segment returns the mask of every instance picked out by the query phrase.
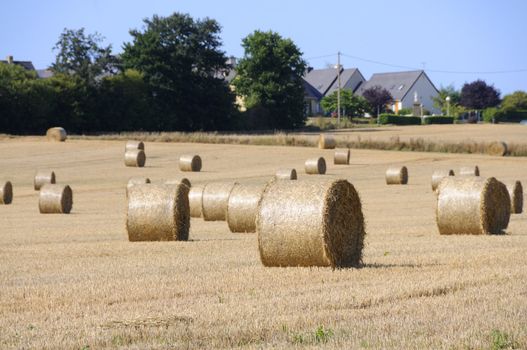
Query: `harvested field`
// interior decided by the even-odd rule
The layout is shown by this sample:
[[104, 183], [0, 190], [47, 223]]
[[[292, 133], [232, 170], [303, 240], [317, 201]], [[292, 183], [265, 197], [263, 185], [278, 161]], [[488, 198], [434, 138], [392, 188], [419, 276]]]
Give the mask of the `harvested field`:
[[[287, 167], [303, 169], [305, 159], [321, 156], [331, 160], [335, 151], [315, 148], [148, 142], [148, 161], [144, 168], [123, 167], [123, 141], [81, 140], [69, 138], [66, 144], [45, 142], [43, 138], [5, 138], [0, 141], [0, 178], [9, 178], [16, 188], [13, 204], [0, 208], [0, 349], [40, 348], [95, 349], [106, 348], [305, 348], [490, 349], [498, 340], [507, 347], [527, 348], [527, 213], [512, 215], [506, 236], [439, 235], [435, 221], [435, 195], [430, 190], [430, 176], [434, 169], [457, 169], [468, 164], [477, 164], [485, 176], [494, 176], [501, 181], [527, 181], [526, 159], [483, 155], [354, 150], [350, 166], [329, 165], [324, 178], [345, 178], [352, 183], [361, 197], [367, 232], [361, 269], [301, 268], [265, 268], [260, 261], [256, 234], [230, 233], [226, 221], [208, 222], [192, 217], [189, 242], [128, 242], [126, 230], [126, 182], [136, 176], [160, 179], [185, 175], [175, 169], [181, 153], [196, 153], [208, 160], [206, 170], [187, 174], [194, 187], [214, 181], [262, 182], [273, 177], [277, 169]], [[74, 209], [70, 215], [39, 215], [38, 193], [33, 190], [34, 169], [52, 169], [76, 191]], [[412, 179], [407, 186], [385, 186], [385, 169], [394, 164], [406, 164]], [[298, 172], [299, 180], [314, 177]]]

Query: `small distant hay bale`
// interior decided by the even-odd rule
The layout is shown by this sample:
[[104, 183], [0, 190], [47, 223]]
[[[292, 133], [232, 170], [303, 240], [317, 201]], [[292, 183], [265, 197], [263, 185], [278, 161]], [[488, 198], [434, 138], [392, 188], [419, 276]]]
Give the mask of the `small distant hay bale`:
[[292, 168], [283, 168], [285, 169], [280, 169], [276, 172], [275, 177], [275, 179], [282, 180], [297, 180], [297, 174], [296, 169]]
[[181, 184], [177, 185], [167, 185], [139, 184], [130, 188], [129, 195], [127, 217], [126, 225], [128, 234], [129, 241], [188, 241], [190, 224], [190, 216], [188, 196], [189, 188], [185, 185]]
[[324, 179], [323, 180], [283, 181], [270, 181], [263, 193], [259, 205], [256, 226], [261, 261], [264, 266], [316, 266], [347, 267], [360, 265], [364, 243], [365, 227], [360, 198], [353, 185], [346, 180]]
[[73, 202], [72, 190], [69, 185], [55, 184], [46, 184], [40, 188], [39, 199], [39, 209], [40, 213], [45, 214], [69, 214], [72, 208]]
[[127, 150], [124, 157], [125, 165], [129, 167], [144, 167], [146, 160], [146, 156], [144, 150], [140, 150], [136, 149], [138, 150]]
[[451, 169], [449, 170], [436, 170], [432, 175], [432, 179], [431, 184], [433, 192], [434, 190], [435, 192], [437, 188], [442, 179], [449, 176], [455, 176], [455, 172]]
[[165, 184], [168, 185], [174, 185], [183, 184], [190, 188], [191, 188], [191, 183], [189, 179], [184, 177], [172, 178], [168, 180], [165, 181]]
[[181, 155], [179, 161], [179, 167], [181, 171], [190, 172], [198, 172], [201, 170], [202, 166], [202, 161], [200, 156], [196, 155]]
[[126, 142], [125, 148], [125, 152], [131, 150], [143, 150], [144, 152], [145, 148], [144, 144], [142, 141], [130, 140]]
[[508, 189], [511, 200], [511, 214], [518, 214], [522, 213], [523, 209], [523, 189], [522, 185], [520, 181], [513, 181], [515, 182], [507, 183], [507, 189]]
[[145, 177], [133, 177], [131, 178], [130, 178], [127, 184], [126, 193], [127, 199], [128, 197], [128, 195], [129, 189], [133, 186], [141, 184], [150, 184], [151, 182], [151, 180], [149, 178]]
[[336, 141], [333, 135], [327, 134], [320, 134], [318, 142], [318, 148], [321, 149], [334, 149], [336, 146]]
[[448, 177], [440, 181], [436, 211], [436, 219], [439, 233], [443, 235], [460, 234], [499, 234], [508, 226], [511, 208], [510, 197], [505, 185], [494, 178], [464, 177]]
[[66, 140], [67, 138], [67, 134], [64, 128], [60, 127], [55, 127], [48, 129], [46, 133], [46, 138], [51, 141], [55, 141], [62, 142]]
[[202, 207], [203, 187], [201, 186], [195, 186], [190, 188], [189, 195], [190, 216], [196, 218], [200, 218], [202, 215]]
[[202, 195], [202, 216], [205, 221], [226, 221], [227, 213], [229, 196], [235, 184], [234, 182], [214, 182], [205, 184]]
[[321, 175], [326, 173], [326, 163], [324, 158], [323, 157], [319, 157], [317, 158], [313, 158], [306, 160], [305, 165], [305, 170], [306, 174], [319, 174]]
[[6, 181], [4, 182], [0, 182], [0, 204], [4, 204], [7, 205], [12, 203], [13, 193], [12, 183], [10, 181]]
[[494, 156], [505, 156], [508, 152], [508, 148], [506, 143], [501, 141], [496, 141], [498, 142], [493, 142], [487, 146], [487, 154]]
[[386, 174], [386, 183], [389, 185], [396, 184], [400, 185], [404, 185], [408, 183], [408, 171], [405, 165], [401, 167], [391, 167], [387, 169]]
[[335, 150], [334, 160], [334, 164], [339, 165], [349, 165], [350, 159], [350, 149], [339, 149]]
[[34, 178], [34, 189], [38, 191], [43, 185], [48, 184], [55, 184], [56, 182], [56, 177], [54, 172], [49, 170], [38, 170]]
[[261, 184], [235, 184], [231, 192], [228, 200], [227, 221], [229, 228], [233, 233], [238, 232], [245, 232], [252, 233], [256, 231], [256, 218], [258, 210], [258, 204], [265, 186]]
[[479, 166], [478, 168], [477, 164], [475, 167], [461, 167], [459, 173], [460, 176], [480, 176]]

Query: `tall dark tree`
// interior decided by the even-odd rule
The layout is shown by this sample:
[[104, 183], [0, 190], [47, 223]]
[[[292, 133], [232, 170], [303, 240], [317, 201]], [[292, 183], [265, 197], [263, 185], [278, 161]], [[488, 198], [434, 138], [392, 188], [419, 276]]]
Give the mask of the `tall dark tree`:
[[393, 101], [393, 98], [389, 91], [382, 87], [377, 85], [378, 86], [373, 86], [365, 90], [362, 95], [368, 102], [372, 109], [372, 113], [374, 113], [378, 116], [380, 112], [384, 112], [387, 104]]
[[480, 80], [475, 81], [471, 83], [465, 83], [461, 90], [460, 103], [463, 106], [469, 109], [477, 110], [481, 110], [490, 107], [494, 107], [500, 104], [500, 95], [499, 91], [495, 89], [492, 85], [487, 85], [484, 81]]
[[266, 32], [256, 31], [241, 40], [245, 52], [237, 67], [237, 76], [233, 83], [237, 93], [244, 97], [246, 107], [250, 110], [258, 111], [257, 116], [260, 127], [279, 129], [289, 129], [303, 126], [305, 122], [304, 89], [302, 82], [302, 77], [306, 68], [306, 63], [302, 58], [302, 53], [292, 40], [282, 38], [278, 33], [270, 31]]

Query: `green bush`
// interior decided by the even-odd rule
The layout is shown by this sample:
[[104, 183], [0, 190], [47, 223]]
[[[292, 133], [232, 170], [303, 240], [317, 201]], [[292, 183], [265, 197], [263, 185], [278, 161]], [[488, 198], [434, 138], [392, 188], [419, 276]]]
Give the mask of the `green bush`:
[[500, 118], [500, 121], [515, 122], [519, 122], [523, 120], [527, 120], [527, 110], [518, 110], [514, 111], [504, 111], [506, 112], [499, 111], [498, 114]]
[[451, 116], [428, 116], [430, 117], [425, 117], [423, 120], [423, 124], [427, 124], [425, 125], [432, 124], [454, 124], [454, 120], [455, 118]]
[[406, 125], [420, 125], [421, 123], [421, 118], [419, 117], [405, 116], [400, 116], [393, 114], [380, 114], [379, 117], [379, 123], [382, 124]]
[[402, 115], [400, 116], [407, 115], [413, 115], [413, 110], [410, 108], [404, 108], [400, 109], [397, 113], [397, 115]]

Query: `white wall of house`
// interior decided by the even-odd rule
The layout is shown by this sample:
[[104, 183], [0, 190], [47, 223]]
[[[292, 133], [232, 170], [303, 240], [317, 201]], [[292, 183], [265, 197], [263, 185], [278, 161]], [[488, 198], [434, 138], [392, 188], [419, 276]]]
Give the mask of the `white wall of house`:
[[414, 92], [417, 92], [419, 99], [420, 103], [422, 103], [424, 109], [429, 110], [433, 114], [440, 114], [441, 112], [438, 108], [434, 107], [433, 102], [433, 98], [439, 94], [434, 87], [427, 78], [422, 74], [409, 91], [402, 100], [399, 109], [404, 108], [412, 108], [414, 101]]

